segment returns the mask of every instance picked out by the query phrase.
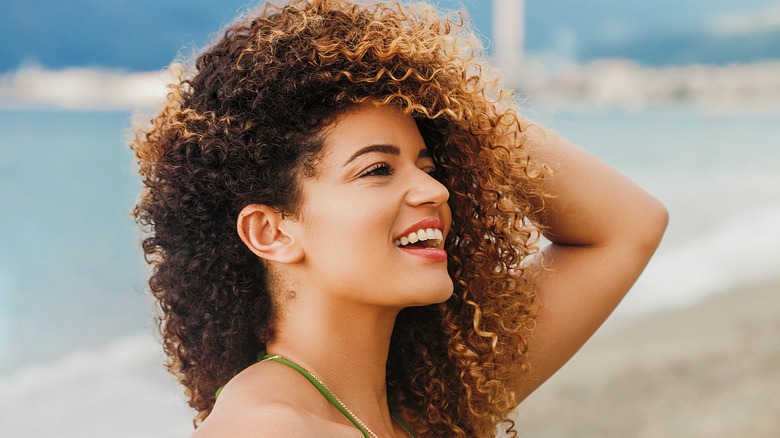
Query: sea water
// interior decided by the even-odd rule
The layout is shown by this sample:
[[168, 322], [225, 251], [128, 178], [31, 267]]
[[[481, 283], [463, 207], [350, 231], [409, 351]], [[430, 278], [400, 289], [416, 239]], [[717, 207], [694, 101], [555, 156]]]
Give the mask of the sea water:
[[549, 111], [545, 116], [554, 129], [620, 170], [663, 202], [670, 212], [669, 228], [655, 256], [616, 312], [618, 318], [674, 307], [691, 305], [709, 295], [757, 282], [780, 278], [780, 113], [709, 113], [698, 110], [671, 107], [630, 112], [614, 110]]
[[[129, 214], [140, 188], [127, 142], [130, 113], [0, 111], [0, 422], [9, 436], [59, 436], [170, 437], [187, 435], [192, 412], [185, 407], [182, 392], [164, 372], [161, 349], [153, 335], [153, 310], [145, 288], [145, 268], [139, 247], [141, 237]], [[668, 108], [637, 111], [605, 110], [538, 110], [530, 115], [617, 168], [659, 198], [670, 209], [670, 228], [652, 261], [615, 314], [617, 319], [694, 303], [711, 294], [779, 276], [780, 267], [780, 115], [764, 113], [711, 114], [693, 109]]]
[[132, 155], [125, 143], [130, 114], [122, 112], [93, 113], [45, 111], [15, 112], [0, 112], [0, 328], [0, 372], [6, 372], [32, 361], [53, 359], [74, 348], [101, 345], [113, 337], [144, 329], [149, 318], [142, 280], [143, 264], [137, 244], [138, 234], [130, 214], [140, 186], [133, 170]]

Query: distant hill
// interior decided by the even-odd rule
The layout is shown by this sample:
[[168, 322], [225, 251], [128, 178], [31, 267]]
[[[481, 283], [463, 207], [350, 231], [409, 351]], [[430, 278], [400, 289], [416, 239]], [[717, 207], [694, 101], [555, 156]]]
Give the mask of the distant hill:
[[703, 33], [683, 32], [655, 35], [645, 35], [588, 46], [579, 54], [582, 60], [607, 57], [618, 57], [629, 58], [647, 66], [701, 64], [725, 65], [731, 63], [746, 63], [780, 58], [780, 30], [773, 31], [759, 31], [747, 34], [735, 35], [716, 35]]
[[[19, 0], [0, 0], [0, 72], [12, 71], [25, 63], [36, 62], [47, 68], [62, 68], [72, 66], [103, 67], [134, 71], [158, 69], [165, 66], [181, 51], [185, 56], [209, 41], [209, 37], [248, 5], [254, 3], [249, 0], [67, 0], [42, 0], [27, 2]], [[655, 0], [651, 2], [626, 2], [622, 0], [526, 0], [526, 50], [533, 52], [547, 52], [584, 62], [597, 57], [626, 57], [647, 65], [747, 62], [780, 57], [780, 29], [762, 29], [734, 34], [718, 34], [709, 31], [708, 22], [735, 9], [759, 15], [773, 0]], [[443, 8], [456, 8], [461, 5], [471, 14], [474, 25], [486, 36], [491, 36], [492, 4], [491, 0], [431, 0]]]
[[611, 57], [628, 58], [648, 66], [701, 64], [715, 64], [722, 65], [737, 62], [751, 62], [780, 58], [780, 4], [775, 0], [657, 0], [641, 2], [630, 2], [622, 0], [526, 0], [526, 49], [532, 52], [545, 52], [579, 61], [588, 61], [596, 58]]

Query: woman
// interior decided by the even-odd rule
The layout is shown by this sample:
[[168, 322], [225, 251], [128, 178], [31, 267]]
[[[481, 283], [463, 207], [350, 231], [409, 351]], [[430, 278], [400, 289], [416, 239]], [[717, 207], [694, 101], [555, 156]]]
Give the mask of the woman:
[[[490, 99], [473, 36], [462, 23], [440, 18], [429, 7], [392, 4], [366, 6], [331, 0], [310, 0], [279, 7], [269, 6], [229, 27], [221, 40], [198, 57], [194, 72], [173, 87], [165, 107], [133, 144], [146, 188], [134, 214], [151, 230], [142, 247], [155, 269], [149, 283], [162, 308], [162, 333], [170, 368], [185, 386], [192, 406], [198, 410], [196, 437], [315, 436], [322, 437], [493, 436], [517, 404], [566, 362], [606, 318], [641, 272], [660, 240], [667, 221], [666, 211], [655, 199], [599, 160]], [[540, 231], [551, 243], [538, 249]]]

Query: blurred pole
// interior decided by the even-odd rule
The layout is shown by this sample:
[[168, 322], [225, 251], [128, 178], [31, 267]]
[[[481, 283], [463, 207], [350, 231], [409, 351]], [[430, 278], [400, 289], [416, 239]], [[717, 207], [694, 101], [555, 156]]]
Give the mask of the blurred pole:
[[501, 70], [508, 85], [512, 85], [513, 79], [517, 77], [523, 56], [524, 36], [525, 29], [524, 22], [524, 0], [493, 0], [493, 40], [497, 67]]

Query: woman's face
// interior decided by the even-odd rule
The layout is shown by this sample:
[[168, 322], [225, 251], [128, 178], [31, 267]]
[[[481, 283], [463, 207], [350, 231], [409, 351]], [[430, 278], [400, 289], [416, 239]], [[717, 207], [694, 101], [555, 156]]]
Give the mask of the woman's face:
[[436, 167], [413, 119], [393, 107], [365, 104], [353, 108], [323, 130], [324, 146], [315, 177], [303, 179], [299, 239], [304, 251], [304, 257], [301, 263], [308, 287], [349, 300], [370, 304], [401, 307], [442, 302], [452, 294], [453, 285], [447, 271], [446, 252], [442, 249], [451, 221], [447, 189], [430, 175]]

